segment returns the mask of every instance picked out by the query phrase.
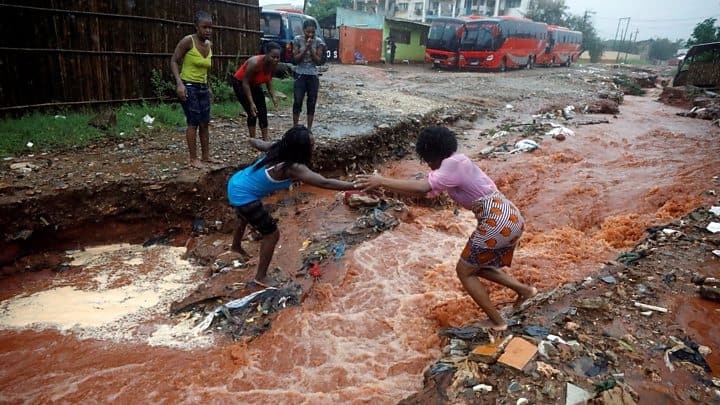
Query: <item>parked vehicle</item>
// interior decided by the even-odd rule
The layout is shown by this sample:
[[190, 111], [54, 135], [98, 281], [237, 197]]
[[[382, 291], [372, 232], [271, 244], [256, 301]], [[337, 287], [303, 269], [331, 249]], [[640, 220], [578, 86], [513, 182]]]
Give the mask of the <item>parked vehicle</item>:
[[569, 66], [578, 60], [581, 51], [583, 38], [582, 32], [569, 30], [568, 28], [553, 25], [549, 25], [547, 29], [547, 45], [545, 51], [541, 54], [537, 56], [536, 64], [548, 66], [553, 66], [560, 65]]
[[460, 41], [464, 32], [464, 25], [465, 21], [461, 18], [437, 18], [432, 20], [427, 39], [425, 58], [426, 63], [431, 63], [436, 67], [452, 68], [457, 67]]
[[694, 45], [688, 50], [683, 60], [678, 67], [678, 71], [673, 80], [673, 86], [693, 85], [699, 87], [716, 88], [720, 87], [720, 42], [716, 42]]
[[459, 45], [459, 56], [458, 66], [462, 69], [496, 69], [504, 72], [507, 68], [533, 67], [538, 57], [545, 51], [547, 44], [547, 24], [535, 22], [528, 19], [503, 16], [496, 18], [487, 18], [465, 22], [465, 31]]
[[[292, 47], [295, 36], [303, 34], [303, 25], [306, 20], [310, 20], [315, 24], [317, 37], [323, 40], [322, 31], [316, 19], [299, 11], [283, 9], [262, 11], [260, 17], [260, 27], [263, 32], [263, 36], [261, 40], [261, 53], [265, 53], [265, 45], [269, 42], [276, 42], [282, 47], [281, 58], [281, 62], [285, 67], [277, 69], [282, 72], [283, 70], [287, 71], [292, 69]], [[325, 62], [325, 56], [322, 61]]]

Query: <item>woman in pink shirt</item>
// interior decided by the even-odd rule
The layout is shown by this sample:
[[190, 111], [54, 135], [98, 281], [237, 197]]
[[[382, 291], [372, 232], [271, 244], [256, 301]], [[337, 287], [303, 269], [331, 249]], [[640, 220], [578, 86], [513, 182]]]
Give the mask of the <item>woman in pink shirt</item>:
[[498, 331], [507, 329], [507, 324], [490, 300], [486, 289], [477, 277], [481, 277], [512, 289], [518, 294], [516, 306], [538, 293], [535, 288], [521, 283], [499, 268], [511, 265], [513, 254], [524, 227], [524, 221], [517, 207], [500, 193], [492, 180], [465, 155], [457, 153], [457, 141], [454, 133], [445, 127], [433, 126], [422, 130], [416, 143], [416, 151], [432, 170], [425, 179], [413, 180], [404, 180], [388, 178], [378, 175], [360, 175], [360, 187], [367, 189], [383, 187], [389, 190], [435, 196], [444, 191], [460, 205], [474, 212], [478, 222], [477, 227], [470, 236], [456, 267], [458, 278], [475, 302], [485, 311], [489, 319], [484, 325]]

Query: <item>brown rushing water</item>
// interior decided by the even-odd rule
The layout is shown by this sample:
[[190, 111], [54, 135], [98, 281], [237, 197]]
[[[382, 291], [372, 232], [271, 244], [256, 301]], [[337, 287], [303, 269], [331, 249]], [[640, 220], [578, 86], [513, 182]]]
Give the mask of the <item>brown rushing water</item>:
[[[452, 211], [412, 207], [409, 221], [350, 251], [323, 283], [315, 283], [304, 305], [280, 312], [270, 331], [247, 345], [220, 339], [208, 348], [186, 350], [151, 346], [139, 341], [114, 342], [101, 339], [79, 339], [74, 332], [63, 334], [51, 328], [34, 330], [10, 329], [0, 331], [0, 400], [12, 402], [81, 401], [119, 401], [282, 403], [393, 403], [421, 387], [422, 371], [439, 353], [438, 327], [458, 325], [483, 316], [462, 290], [454, 275], [454, 265], [474, 222], [466, 211], [454, 216]], [[608, 125], [585, 126], [562, 143], [547, 138], [536, 153], [509, 156], [507, 160], [483, 160], [478, 163], [522, 210], [528, 225], [510, 272], [523, 281], [545, 290], [596, 271], [600, 264], [643, 237], [645, 226], [678, 217], [704, 202], [702, 194], [718, 170], [718, 129], [709, 129], [709, 122], [676, 117], [674, 109], [645, 98], [627, 97], [621, 118]], [[292, 218], [281, 218], [283, 252], [276, 260], [287, 269], [297, 262], [300, 222]], [[26, 274], [1, 281], [16, 293], [32, 293], [49, 287], [54, 279], [71, 276]], [[314, 221], [346, 220], [337, 207], [324, 214], [335, 198], [333, 193], [316, 193]], [[405, 160], [381, 169], [386, 174], [411, 177], [427, 169], [414, 160]], [[506, 290], [489, 285], [493, 300], [498, 303], [515, 298]], [[692, 320], [692, 309], [682, 314], [685, 323], [700, 330], [712, 330], [712, 326]], [[465, 149], [473, 157], [484, 144]], [[469, 131], [470, 138], [479, 131]]]

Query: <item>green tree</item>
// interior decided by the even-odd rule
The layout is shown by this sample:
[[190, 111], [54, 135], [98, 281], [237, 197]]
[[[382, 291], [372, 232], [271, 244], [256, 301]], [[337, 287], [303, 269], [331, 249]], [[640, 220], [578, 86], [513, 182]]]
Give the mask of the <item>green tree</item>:
[[565, 0], [531, 0], [528, 6], [528, 10], [525, 14], [525, 17], [534, 21], [543, 22], [553, 25], [564, 25], [566, 12], [568, 8], [565, 4]]
[[663, 38], [654, 40], [650, 43], [648, 56], [652, 59], [657, 60], [667, 60], [672, 58], [676, 53], [678, 49], [677, 43], [671, 42], [668, 38]]
[[693, 45], [712, 42], [716, 42], [720, 41], [720, 27], [716, 27], [716, 18], [709, 18], [696, 25], [691, 36], [686, 43], [688, 47]]
[[336, 13], [337, 7], [352, 8], [352, 0], [307, 0], [306, 14], [313, 16], [318, 20], [323, 19]]
[[596, 30], [588, 16], [588, 12], [583, 16], [569, 14], [565, 15], [562, 24], [572, 30], [583, 32], [583, 41], [581, 51], [581, 53], [587, 51], [589, 52], [591, 62], [599, 62], [606, 47], [605, 44], [598, 35]]

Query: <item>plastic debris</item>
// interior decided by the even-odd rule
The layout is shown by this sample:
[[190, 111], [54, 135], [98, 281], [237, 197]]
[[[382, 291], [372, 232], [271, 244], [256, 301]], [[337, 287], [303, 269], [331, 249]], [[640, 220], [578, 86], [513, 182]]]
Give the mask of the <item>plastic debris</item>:
[[511, 110], [514, 108], [511, 104], [506, 104], [505, 108]]
[[710, 212], [716, 216], [720, 216], [720, 206], [712, 206], [709, 211]]
[[149, 125], [154, 123], [155, 118], [151, 117], [150, 115], [146, 114], [143, 118], [143, 122]]
[[712, 253], [717, 256], [720, 257], [720, 250], [713, 250]]
[[712, 233], [716, 233], [720, 232], [720, 223], [714, 222], [710, 222], [706, 228], [706, 229]]
[[449, 364], [445, 363], [438, 362], [433, 365], [430, 369], [430, 374], [434, 376], [435, 375], [448, 372], [453, 372], [457, 369], [455, 367]]
[[567, 383], [566, 388], [566, 405], [575, 405], [580, 403], [584, 403], [588, 400], [592, 398], [592, 394], [589, 392], [571, 383]]
[[472, 388], [474, 392], [491, 392], [493, 389], [493, 387], [489, 385], [483, 384], [479, 384], [477, 385], [476, 385]]
[[525, 328], [525, 333], [530, 336], [543, 338], [549, 334], [549, 330], [547, 328], [540, 326], [536, 325], [532, 325]]
[[29, 148], [31, 148], [35, 145], [31, 142], [29, 142], [25, 145]]
[[308, 239], [304, 241], [303, 240], [302, 247], [297, 251], [303, 251], [307, 249], [307, 247], [308, 247], [312, 244], [312, 240]]
[[632, 264], [643, 257], [641, 254], [633, 252], [626, 252], [621, 254], [617, 257], [617, 261], [625, 265], [628, 265]]
[[531, 152], [541, 147], [539, 144], [533, 140], [528, 139], [524, 139], [519, 141], [514, 145], [515, 149], [511, 150], [510, 153], [525, 152]]
[[309, 270], [308, 274], [313, 277], [315, 278], [319, 278], [322, 275], [320, 270], [319, 263], [317, 262], [315, 262]]
[[610, 275], [606, 275], [608, 276], [603, 276], [599, 278], [604, 282], [608, 284], [616, 284], [617, 282], [617, 281], [614, 276]]
[[237, 299], [217, 307], [207, 315], [205, 319], [194, 328], [195, 333], [199, 333], [209, 328], [216, 315], [220, 314], [223, 310], [232, 309], [238, 309], [246, 306], [254, 299], [265, 292], [278, 289], [274, 287], [268, 287], [268, 288], [255, 292], [240, 299]]
[[662, 307], [644, 304], [636, 301], [633, 305], [636, 307], [647, 310], [657, 311], [658, 312], [667, 313], [668, 309]]
[[557, 137], [560, 135], [567, 136], [575, 136], [575, 132], [570, 129], [565, 127], [559, 126], [561, 127], [556, 127], [549, 131], [545, 133], [546, 136]]

